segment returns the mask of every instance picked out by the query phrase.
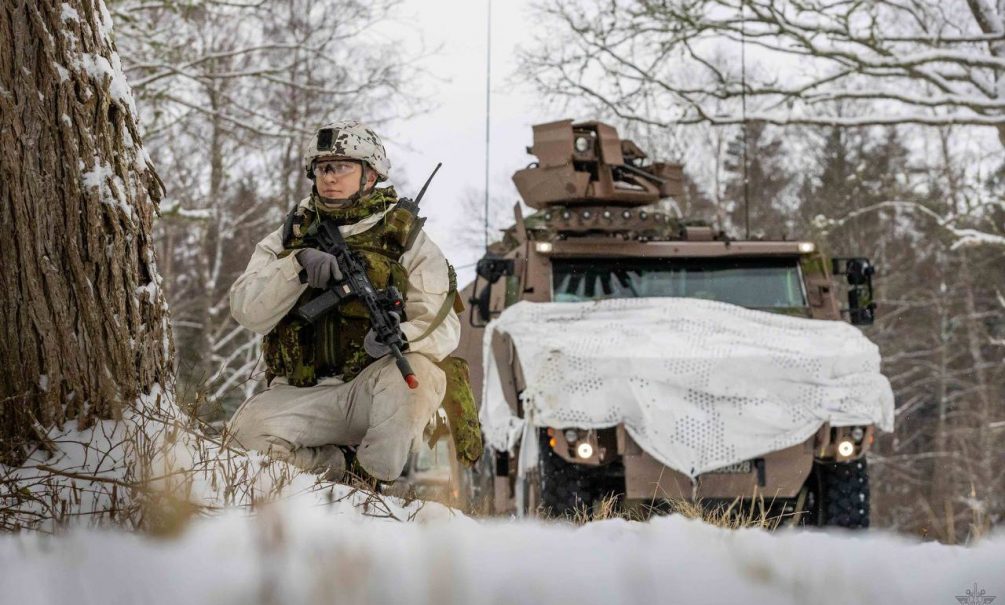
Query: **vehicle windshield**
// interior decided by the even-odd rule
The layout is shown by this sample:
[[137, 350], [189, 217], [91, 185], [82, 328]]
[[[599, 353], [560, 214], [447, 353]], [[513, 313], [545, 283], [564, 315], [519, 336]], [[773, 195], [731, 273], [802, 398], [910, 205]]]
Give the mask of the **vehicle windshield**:
[[789, 308], [806, 306], [797, 259], [707, 259], [666, 259], [619, 258], [615, 259], [552, 259], [554, 302], [577, 302], [613, 298], [662, 297], [688, 297], [720, 301], [751, 308]]

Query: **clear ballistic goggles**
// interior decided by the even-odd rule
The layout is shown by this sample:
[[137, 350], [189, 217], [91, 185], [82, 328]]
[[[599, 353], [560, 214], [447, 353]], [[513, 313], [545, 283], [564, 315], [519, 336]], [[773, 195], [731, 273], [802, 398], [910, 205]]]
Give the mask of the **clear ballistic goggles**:
[[349, 160], [328, 160], [324, 161], [319, 161], [315, 163], [314, 170], [316, 177], [321, 177], [334, 176], [339, 177], [353, 172], [354, 168], [359, 163]]

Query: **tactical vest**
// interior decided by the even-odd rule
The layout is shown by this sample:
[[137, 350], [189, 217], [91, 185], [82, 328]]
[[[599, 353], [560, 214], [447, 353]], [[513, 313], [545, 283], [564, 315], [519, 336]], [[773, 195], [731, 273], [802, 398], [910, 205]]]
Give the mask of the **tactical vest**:
[[[289, 312], [264, 339], [263, 346], [269, 382], [276, 376], [285, 376], [292, 387], [314, 386], [321, 378], [340, 374], [348, 382], [375, 360], [364, 351], [363, 341], [370, 328], [370, 320], [365, 306], [359, 299], [350, 299], [335, 307], [312, 325]], [[376, 289], [383, 289], [392, 285], [407, 297], [408, 273], [399, 261], [421, 228], [421, 222], [408, 212], [392, 210], [366, 231], [345, 238], [348, 245], [366, 265], [368, 277]], [[312, 206], [296, 208], [288, 219], [284, 234], [284, 256], [306, 247], [316, 247], [313, 236], [321, 219]], [[376, 190], [359, 204], [369, 216], [383, 211], [397, 200], [392, 188]], [[309, 287], [298, 300], [294, 308], [321, 294], [323, 290]], [[352, 210], [358, 214], [360, 207]]]

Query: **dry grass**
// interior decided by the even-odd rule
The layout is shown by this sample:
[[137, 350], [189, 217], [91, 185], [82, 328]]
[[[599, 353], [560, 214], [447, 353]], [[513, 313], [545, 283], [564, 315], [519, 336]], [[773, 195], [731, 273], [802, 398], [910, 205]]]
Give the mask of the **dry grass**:
[[728, 504], [710, 503], [671, 498], [658, 503], [624, 506], [620, 499], [612, 494], [595, 503], [591, 508], [579, 508], [569, 518], [573, 523], [581, 525], [591, 522], [612, 519], [623, 519], [633, 521], [646, 521], [653, 516], [677, 514], [689, 519], [695, 519], [714, 526], [728, 529], [751, 528], [776, 529], [787, 520], [785, 516], [771, 513], [771, 503], [766, 501], [761, 497], [757, 497], [748, 502], [743, 502], [738, 498]]
[[697, 519], [714, 526], [730, 529], [735, 529], [756, 527], [771, 530], [778, 528], [785, 521], [784, 517], [770, 512], [770, 503], [766, 503], [763, 497], [758, 497], [748, 504], [741, 504], [740, 499], [736, 499], [727, 505], [708, 505], [704, 503], [681, 500], [671, 501], [672, 511], [690, 519]]
[[88, 431], [55, 431], [48, 434], [51, 451], [39, 452], [21, 467], [0, 466], [0, 530], [55, 532], [72, 525], [126, 527], [159, 536], [176, 536], [195, 519], [228, 508], [244, 508], [253, 512], [270, 501], [302, 494], [314, 494], [320, 501], [337, 502], [348, 500], [362, 515], [408, 521], [422, 506], [401, 506], [374, 490], [372, 485], [358, 478], [349, 478], [348, 487], [324, 482], [281, 461], [249, 454], [231, 446], [227, 432], [181, 410], [193, 406], [179, 406], [162, 394], [141, 403], [120, 420], [102, 421]]

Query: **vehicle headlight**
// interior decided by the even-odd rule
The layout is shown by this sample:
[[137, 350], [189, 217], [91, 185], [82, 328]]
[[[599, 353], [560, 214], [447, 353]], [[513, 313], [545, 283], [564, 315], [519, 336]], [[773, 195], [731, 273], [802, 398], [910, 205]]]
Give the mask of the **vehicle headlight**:
[[577, 446], [576, 450], [578, 457], [585, 459], [592, 457], [594, 450], [591, 444], [583, 442]]
[[855, 446], [853, 442], [848, 440], [844, 440], [839, 443], [837, 450], [839, 454], [844, 457], [848, 457], [852, 455], [855, 450]]
[[801, 253], [807, 253], [805, 254], [811, 253], [815, 251], [816, 247], [814, 242], [800, 242], [798, 245], [798, 251]]
[[578, 432], [574, 429], [567, 429], [564, 433], [565, 438], [568, 443], [573, 443], [579, 440], [579, 436]]
[[575, 138], [574, 145], [577, 152], [583, 153], [589, 150], [591, 146], [591, 142], [589, 138], [585, 136], [579, 136]]

